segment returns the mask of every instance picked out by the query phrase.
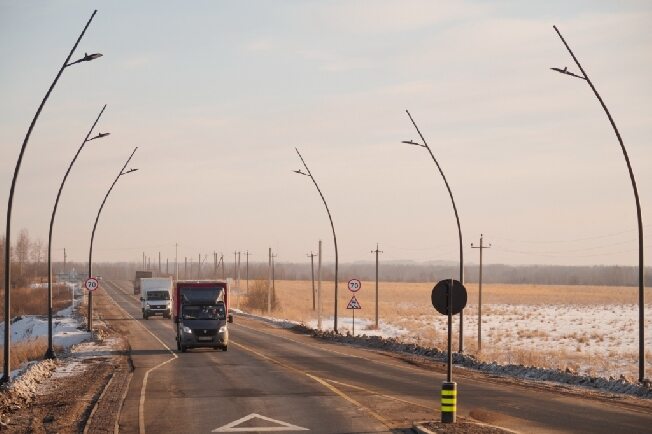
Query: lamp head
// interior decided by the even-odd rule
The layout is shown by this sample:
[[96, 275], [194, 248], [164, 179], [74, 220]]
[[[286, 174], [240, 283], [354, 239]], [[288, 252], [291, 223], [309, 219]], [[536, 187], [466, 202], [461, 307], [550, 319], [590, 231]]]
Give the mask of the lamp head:
[[402, 143], [417, 146], [424, 147], [426, 146], [422, 144], [414, 141], [412, 140], [403, 140]]
[[550, 69], [560, 73], [563, 74], [568, 75], [585, 80], [587, 79], [584, 77], [569, 71], [567, 67], [562, 68], [552, 67]]
[[121, 176], [124, 175], [134, 172], [138, 170], [137, 168], [133, 168], [131, 169], [130, 169], [125, 172], [121, 173]]
[[82, 62], [90, 61], [98, 58], [104, 56], [100, 53], [93, 53], [91, 54], [85, 53], [83, 57], [73, 62], [68, 63], [65, 67], [69, 66]]
[[294, 170], [293, 172], [301, 175], [307, 176], [309, 175], [300, 170]]
[[88, 141], [96, 139], [99, 139], [107, 136], [111, 134], [109, 133], [98, 133], [97, 135], [89, 139], [88, 140]]

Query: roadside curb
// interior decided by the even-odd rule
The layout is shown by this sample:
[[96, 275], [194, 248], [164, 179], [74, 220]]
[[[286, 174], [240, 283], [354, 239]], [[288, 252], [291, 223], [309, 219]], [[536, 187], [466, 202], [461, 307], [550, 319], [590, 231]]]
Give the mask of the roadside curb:
[[[458, 424], [448, 424], [452, 432], [463, 432], [458, 429], [465, 429], [459, 426], [461, 424], [472, 427], [469, 432], [477, 433], [481, 432], [494, 433], [498, 432], [506, 434], [520, 434], [519, 432], [510, 429], [473, 420], [464, 419]], [[445, 427], [441, 430], [434, 431], [423, 426], [433, 421], [422, 421], [418, 422], [413, 422], [412, 431], [418, 434], [436, 434], [448, 432], [448, 431]]]

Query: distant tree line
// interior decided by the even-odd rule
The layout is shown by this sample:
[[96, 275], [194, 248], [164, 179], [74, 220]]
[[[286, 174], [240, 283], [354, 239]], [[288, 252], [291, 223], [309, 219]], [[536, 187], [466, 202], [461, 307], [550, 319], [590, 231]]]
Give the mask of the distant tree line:
[[[492, 264], [483, 266], [483, 282], [488, 283], [569, 285], [630, 286], [638, 286], [638, 269], [633, 266], [570, 266], [548, 265], [512, 265]], [[459, 267], [455, 265], [424, 263], [403, 263], [381, 262], [379, 269], [379, 279], [383, 281], [408, 282], [435, 282], [447, 278], [459, 278]], [[94, 274], [99, 274], [108, 278], [132, 280], [136, 270], [142, 269], [142, 263], [98, 263], [93, 265]], [[274, 268], [274, 277], [278, 280], [311, 280], [310, 262], [302, 263], [277, 263]], [[344, 263], [339, 266], [340, 280], [345, 281], [353, 277], [367, 281], [375, 280], [375, 263]], [[268, 263], [250, 262], [249, 267], [249, 280], [266, 280], [268, 276]], [[221, 265], [215, 273], [214, 263], [203, 263], [200, 278], [222, 278]], [[179, 264], [179, 278], [197, 279], [197, 261], [188, 264], [187, 275], [183, 276], [186, 269], [184, 262]], [[479, 266], [472, 264], [465, 267], [465, 282], [478, 282]], [[334, 276], [334, 263], [329, 263], [322, 266], [322, 280], [332, 280]], [[224, 275], [229, 278], [234, 278], [236, 274], [235, 265], [226, 263], [224, 269]], [[652, 269], [646, 266], [646, 287], [652, 286]], [[240, 277], [243, 282], [246, 277], [246, 264], [241, 262]], [[78, 270], [85, 271], [87, 264], [71, 264]], [[174, 263], [169, 263], [170, 276], [174, 276]], [[158, 275], [158, 265], [152, 265], [154, 275]], [[164, 263], [160, 275], [166, 275]], [[317, 273], [317, 266], [315, 262], [315, 277]]]
[[[516, 265], [490, 264], [483, 267], [483, 282], [488, 283], [623, 286], [638, 286], [638, 269], [633, 266], [604, 266]], [[12, 287], [21, 287], [35, 281], [47, 281], [47, 244], [38, 239], [32, 241], [27, 230], [23, 229], [19, 233], [15, 244], [11, 249], [12, 275]], [[383, 281], [408, 282], [435, 282], [447, 278], [459, 278], [459, 267], [452, 263], [380, 262], [379, 279]], [[215, 267], [215, 262], [205, 261], [199, 271], [197, 261], [181, 261], [178, 265], [180, 279], [236, 277], [236, 270], [232, 261]], [[136, 271], [144, 269], [141, 262], [100, 262], [93, 264], [93, 274], [120, 280], [133, 280]], [[277, 263], [274, 267], [274, 278], [278, 280], [311, 280], [310, 261], [303, 263]], [[371, 262], [340, 263], [339, 274], [342, 281], [354, 278], [370, 281], [375, 279], [375, 264]], [[249, 262], [249, 280], [266, 280], [268, 276], [268, 263]], [[175, 262], [162, 263], [159, 271], [158, 261], [150, 266], [155, 276], [175, 275]], [[478, 282], [479, 268], [477, 264], [465, 265], [465, 282]], [[86, 276], [88, 264], [84, 262], [67, 263], [66, 271], [75, 270], [80, 276]], [[0, 238], [0, 288], [4, 287], [4, 238]], [[329, 263], [322, 266], [322, 280], [332, 280], [334, 276], [334, 263]], [[645, 286], [649, 288], [652, 284], [652, 269], [647, 266]], [[246, 263], [241, 260], [240, 277], [243, 282], [247, 276]], [[54, 262], [53, 267], [54, 274], [63, 271], [63, 262]], [[315, 259], [315, 277], [318, 271]]]

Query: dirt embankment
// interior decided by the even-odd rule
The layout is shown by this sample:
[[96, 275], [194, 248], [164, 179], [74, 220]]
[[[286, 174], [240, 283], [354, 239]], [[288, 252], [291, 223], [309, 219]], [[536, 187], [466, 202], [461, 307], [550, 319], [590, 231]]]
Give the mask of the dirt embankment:
[[[0, 390], [0, 431], [11, 433], [48, 433], [113, 432], [116, 419], [119, 415], [122, 402], [132, 371], [128, 356], [128, 342], [99, 319], [94, 325], [93, 340], [73, 347], [68, 352], [59, 354], [57, 359], [33, 362], [22, 375]], [[99, 293], [96, 299], [96, 313], [101, 316], [107, 302]]]

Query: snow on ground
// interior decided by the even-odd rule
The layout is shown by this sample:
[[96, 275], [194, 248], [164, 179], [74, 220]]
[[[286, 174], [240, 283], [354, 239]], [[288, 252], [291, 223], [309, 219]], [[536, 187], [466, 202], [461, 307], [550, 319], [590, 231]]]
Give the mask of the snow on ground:
[[[561, 371], [563, 375], [573, 376], [577, 379], [599, 377], [606, 380], [607, 387], [613, 387], [613, 382], [624, 381], [625, 387], [637, 378], [638, 360], [638, 305], [628, 304], [598, 305], [560, 304], [552, 305], [504, 304], [485, 304], [482, 310], [482, 337], [483, 351], [470, 365], [482, 364], [483, 359], [491, 370], [503, 369], [507, 372], [522, 370], [526, 366], [527, 375], [549, 375], [548, 370]], [[432, 314], [401, 315], [398, 311], [392, 319], [380, 320], [378, 330], [373, 330], [373, 319], [355, 317], [355, 336], [375, 344], [377, 338], [393, 343], [388, 348], [446, 348], [447, 317], [437, 313], [433, 310]], [[477, 347], [477, 305], [469, 304], [464, 311], [465, 354], [475, 355]], [[352, 335], [352, 317], [348, 311], [337, 319], [339, 335]], [[298, 322], [282, 318], [264, 317], [265, 321], [284, 327], [290, 327]], [[647, 332], [645, 346], [648, 352], [646, 371], [652, 372], [652, 358], [648, 355], [652, 344], [652, 334]], [[652, 326], [652, 305], [647, 305], [645, 311], [646, 327], [648, 331]], [[333, 317], [323, 318], [321, 331], [333, 330]], [[459, 326], [459, 316], [455, 316], [453, 324], [454, 349], [456, 348]], [[312, 319], [304, 324], [313, 330], [317, 330], [317, 319]], [[409, 309], [415, 306], [402, 306]], [[563, 382], [572, 381], [564, 378]]]
[[[482, 336], [483, 350], [491, 352], [499, 363], [513, 363], [515, 354], [534, 353], [556, 357], [556, 367], [572, 366], [574, 370], [582, 373], [617, 377], [621, 375], [636, 376], [638, 355], [638, 305], [523, 305], [489, 304], [482, 307]], [[397, 319], [395, 325], [410, 330], [409, 342], [441, 345], [446, 336], [447, 317], [435, 313], [431, 314]], [[472, 343], [474, 350], [477, 339], [477, 307], [472, 305], [466, 309], [464, 318], [465, 344]], [[652, 324], [652, 306], [647, 305], [645, 314], [647, 330]], [[647, 333], [645, 347], [652, 348], [652, 335]], [[459, 326], [456, 316], [453, 327], [456, 332]]]
[[[383, 338], [400, 337], [409, 334], [408, 329], [379, 320], [379, 329], [374, 328], [374, 321], [363, 318], [355, 318], [355, 335], [378, 336]], [[343, 334], [349, 333], [353, 334], [353, 317], [338, 317], [338, 331]], [[333, 316], [322, 320], [322, 330], [333, 329], [334, 323]], [[318, 324], [317, 320], [312, 320], [306, 325], [311, 328], [317, 329]]]
[[[73, 308], [69, 307], [60, 311], [53, 315], [53, 344], [67, 349], [74, 345], [91, 338], [90, 333], [80, 329], [81, 324], [73, 315]], [[11, 341], [14, 343], [35, 339], [48, 336], [48, 321], [47, 317], [32, 315], [25, 315], [11, 322]], [[0, 335], [4, 335], [5, 322], [0, 322]]]

